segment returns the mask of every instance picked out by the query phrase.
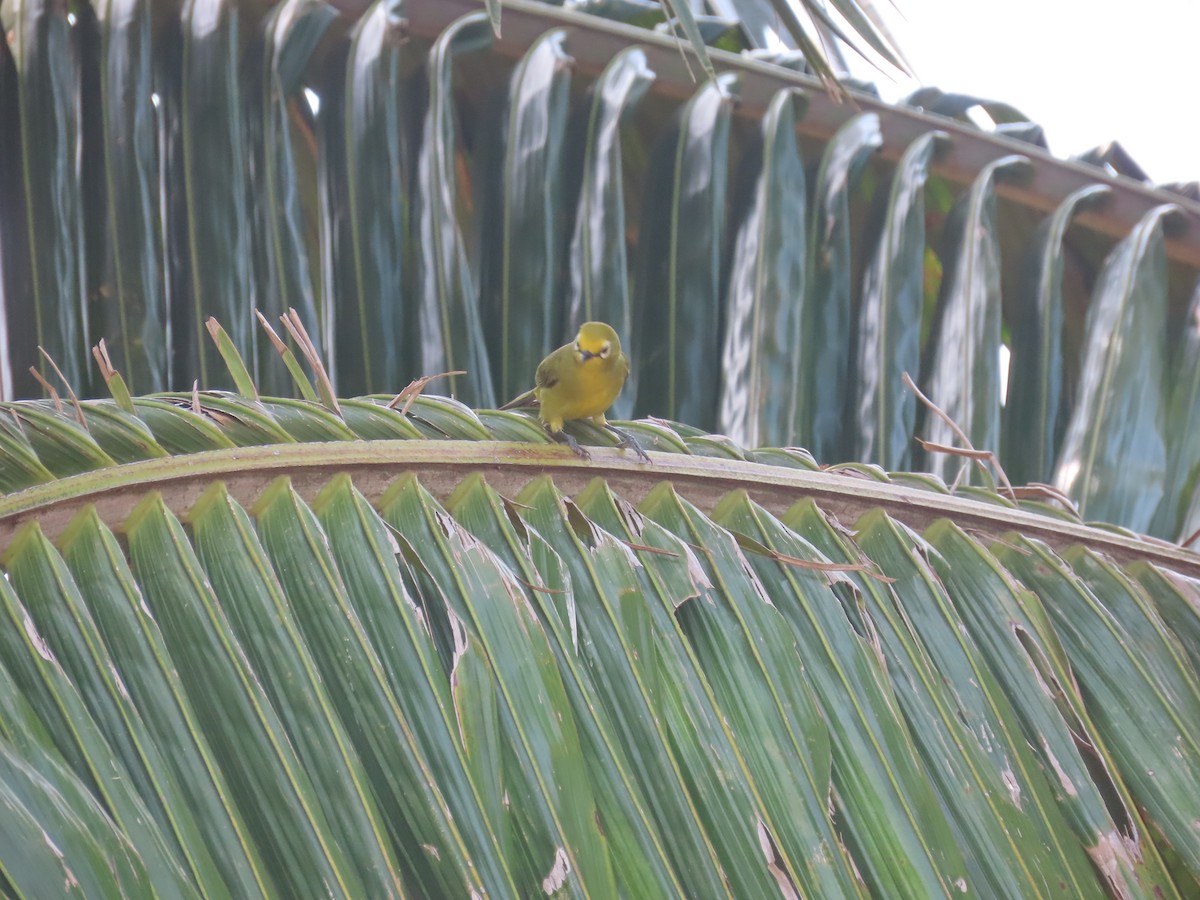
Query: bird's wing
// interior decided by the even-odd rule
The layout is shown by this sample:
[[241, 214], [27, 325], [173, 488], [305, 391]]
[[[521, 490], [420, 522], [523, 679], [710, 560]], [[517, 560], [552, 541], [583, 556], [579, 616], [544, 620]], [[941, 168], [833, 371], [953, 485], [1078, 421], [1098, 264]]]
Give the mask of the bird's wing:
[[535, 374], [535, 382], [536, 388], [549, 388], [558, 383], [559, 377], [558, 373], [559, 367], [557, 364], [557, 351], [544, 358], [539, 365]]
[[565, 349], [569, 349], [569, 344], [567, 348], [561, 348], [542, 360], [535, 373], [535, 388], [527, 391], [500, 407], [501, 410], [535, 406], [539, 405], [538, 391], [552, 387], [559, 382], [559, 352]]
[[507, 403], [499, 407], [500, 410], [505, 410], [535, 406], [538, 404], [538, 399], [534, 388], [519, 395]]

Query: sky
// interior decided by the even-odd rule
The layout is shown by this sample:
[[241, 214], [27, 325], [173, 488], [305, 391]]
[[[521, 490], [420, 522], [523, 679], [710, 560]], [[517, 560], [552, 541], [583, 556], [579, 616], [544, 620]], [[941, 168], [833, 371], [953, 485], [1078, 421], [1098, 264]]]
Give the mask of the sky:
[[[1053, 154], [1068, 157], [1117, 139], [1154, 182], [1200, 181], [1200, 0], [1139, 0], [1119, 3], [1108, 0], [875, 0], [875, 6], [888, 16], [896, 40], [923, 84], [1007, 102], [1044, 127]], [[896, 100], [912, 89], [914, 83], [889, 84], [886, 76], [872, 75], [887, 100]]]

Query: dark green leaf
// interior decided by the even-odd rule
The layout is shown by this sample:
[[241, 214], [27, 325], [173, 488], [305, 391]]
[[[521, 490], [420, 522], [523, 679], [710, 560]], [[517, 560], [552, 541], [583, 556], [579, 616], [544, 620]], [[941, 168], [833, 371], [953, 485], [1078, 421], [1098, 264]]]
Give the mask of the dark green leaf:
[[[620, 124], [631, 114], [655, 78], [641, 49], [632, 46], [615, 55], [592, 88], [581, 166], [582, 178], [570, 251], [570, 285], [566, 328], [570, 329], [590, 320], [611, 323], [621, 338], [625, 355], [638, 360], [636, 349], [639, 341], [631, 302], [628, 266], [623, 167]], [[628, 418], [632, 413], [637, 391], [639, 367], [633, 366], [624, 389], [611, 408], [615, 418]]]
[[938, 142], [948, 139], [942, 132], [926, 132], [912, 142], [897, 165], [883, 217], [881, 235], [867, 265], [855, 337], [854, 371], [857, 377], [848, 417], [855, 427], [853, 459], [877, 463], [887, 469], [910, 468], [917, 398], [903, 387], [902, 376], [906, 372], [915, 379], [919, 369], [925, 257], [925, 216], [923, 188]]
[[741, 447], [722, 435], [685, 437], [685, 445], [693, 455], [727, 459], [745, 459], [744, 452]]
[[153, 435], [156, 442], [168, 452], [174, 454], [197, 452], [204, 450], [237, 446], [212, 419], [196, 413], [190, 407], [160, 399], [139, 397], [135, 402], [134, 407], [137, 415], [147, 426]]
[[[1038, 596], [1020, 587], [988, 551], [951, 522], [944, 520], [934, 523], [924, 534], [936, 551], [930, 561], [972, 638], [979, 647], [1016, 712], [1026, 739], [1040, 760], [1067, 821], [1093, 861], [1101, 861], [1114, 889], [1151, 897], [1162, 891], [1171, 892], [1170, 884], [1120, 781], [1115, 778], [1106, 753], [1098, 759], [1083, 750], [1104, 745], [1089, 718], [1058, 638], [1048, 620], [1046, 608]], [[996, 549], [1008, 559], [1016, 558], [1005, 546]]]
[[1163, 435], [1164, 396], [1164, 361], [1166, 342], [1167, 269], [1161, 220], [1175, 208], [1169, 204], [1154, 208], [1109, 255], [1097, 282], [1088, 313], [1079, 389], [1058, 461], [1055, 485], [1072, 497], [1084, 517], [1122, 525], [1138, 531], [1148, 531], [1164, 490], [1166, 452]]
[[[1063, 556], [1084, 583], [1068, 595], [1069, 581], [1061, 580], [1048, 609], [1071, 657], [1094, 722], [1102, 732], [1123, 780], [1139, 805], [1193, 872], [1200, 871], [1200, 836], [1195, 825], [1200, 819], [1200, 683], [1183, 651], [1140, 586], [1102, 557], [1084, 548], [1071, 548]], [[1044, 551], [1040, 562], [1049, 568]]]
[[363, 399], [339, 400], [343, 420], [347, 427], [359, 438], [364, 440], [385, 439], [404, 439], [421, 437], [422, 433], [412, 422], [397, 409], [390, 409], [385, 404]]
[[751, 203], [735, 239], [724, 321], [724, 344], [718, 429], [743, 446], [785, 446], [796, 442], [795, 414], [798, 406], [800, 345], [807, 248], [805, 233], [806, 200], [804, 170], [796, 139], [797, 106], [804, 107], [799, 92], [784, 88], [775, 95], [763, 120], [758, 170], [753, 185]]
[[[247, 824], [234, 802], [229, 785], [219, 767], [168, 652], [162, 636], [147, 606], [115, 536], [101, 521], [92, 507], [73, 520], [61, 539], [62, 552], [113, 661], [116, 672], [167, 765], [155, 775], [166, 783], [174, 782], [184, 798], [183, 806], [194, 814], [197, 826], [229, 892], [249, 896], [267, 892], [267, 873], [261, 850], [249, 836]], [[187, 853], [200, 855], [205, 847], [187, 847]]]
[[[807, 0], [801, 0], [803, 10], [810, 16], [808, 22], [802, 21], [796, 6], [787, 0], [769, 0], [773, 13], [775, 29], [788, 35], [803, 57], [803, 70], [819, 77], [832, 93], [836, 91], [837, 77], [823, 48], [829, 46], [826, 40], [834, 29], [825, 30], [832, 22], [823, 6]], [[814, 18], [819, 21], [815, 29], [812, 24]]]
[[486, 332], [491, 343], [497, 396], [511, 399], [532, 385], [534, 371], [542, 358], [558, 345], [561, 328], [558, 267], [562, 241], [560, 220], [563, 208], [561, 159], [568, 118], [572, 60], [566, 49], [567, 31], [556, 28], [541, 35], [518, 64], [509, 84], [503, 134], [503, 155], [498, 174], [495, 201], [499, 208], [484, 211], [485, 231], [480, 292]]
[[19, 424], [6, 417], [0, 417], [0, 451], [4, 458], [4, 465], [0, 467], [0, 492], [7, 493], [19, 490], [34, 484], [52, 481], [56, 475], [43, 464], [29, 439]]
[[736, 16], [742, 32], [752, 47], [758, 49], [777, 48], [782, 44], [786, 47], [794, 47], [795, 43], [788, 32], [780, 28], [780, 18], [775, 11], [771, 0], [731, 0], [729, 5]]
[[187, 221], [168, 220], [168, 228], [186, 232], [186, 276], [179, 278], [180, 295], [173, 299], [172, 322], [176, 351], [182, 371], [196, 373], [205, 388], [229, 383], [203, 323], [214, 316], [228, 331], [232, 343], [252, 371], [257, 367], [256, 343], [251, 312], [255, 305], [251, 245], [250, 147], [243, 118], [245, 84], [239, 73], [241, 50], [239, 34], [242, 16], [236, 0], [195, 0], [183, 5], [179, 109], [172, 109], [170, 97], [164, 97], [164, 116], [178, 117], [180, 166], [182, 202], [176, 207]]
[[[298, 611], [301, 624], [368, 770], [398, 847], [421, 876], [417, 883], [423, 891], [443, 895], [485, 889], [500, 896], [514, 888], [499, 838], [500, 821], [493, 816], [504, 789], [495, 782], [472, 781], [467, 748], [452, 717], [451, 684], [439, 661], [428, 623], [405, 586], [393, 538], [386, 525], [342, 475], [323, 491], [315, 505], [321, 525], [293, 491], [281, 484], [269, 491], [258, 511], [260, 526]], [[359, 648], [359, 653], [346, 653], [347, 646]]]
[[1071, 194], [1037, 229], [1027, 248], [1016, 293], [1016, 307], [1010, 318], [1011, 335], [1008, 391], [1002, 418], [1002, 462], [1013, 483], [1050, 482], [1069, 412], [1066, 395], [1063, 337], [1063, 279], [1065, 259], [1064, 236], [1075, 213], [1100, 203], [1111, 192], [1103, 185], [1090, 185]]
[[[136, 848], [151, 880], [173, 894], [194, 895], [177, 854], [178, 847], [163, 833], [138, 793], [125, 766], [93, 718], [78, 689], [55, 656], [14, 587], [11, 569], [0, 581], [0, 603], [5, 621], [0, 631], [0, 661], [38, 713], [62, 758], [112, 815], [113, 819]], [[7, 549], [6, 565], [21, 566], [22, 545], [37, 544], [45, 540], [36, 526], [30, 526]], [[42, 602], [55, 603], [57, 598], [42, 592], [55, 590], [46, 584], [30, 584], [22, 571], [21, 588], [35, 593]]]
[[53, 0], [15, 0], [4, 9], [2, 25], [15, 66], [13, 84], [6, 89], [17, 91], [19, 147], [23, 197], [22, 226], [28, 257], [15, 263], [28, 269], [28, 282], [23, 291], [4, 292], [9, 297], [24, 296], [28, 317], [33, 319], [32, 343], [18, 340], [11, 345], [16, 353], [13, 368], [21, 373], [30, 365], [46, 368], [34, 349], [41, 345], [61, 368], [68, 382], [80, 392], [88, 390], [87, 351], [91, 340], [87, 328], [83, 201], [78, 165], [80, 150], [80, 76], [66, 4]]
[[470, 408], [457, 400], [448, 397], [434, 396], [421, 396], [414, 401], [408, 414], [410, 419], [426, 436], [452, 439], [489, 440], [491, 436], [483, 425], [477, 414]]
[[[665, 845], [677, 846], [674, 834], [660, 836], [651, 819], [650, 800], [641, 794], [637, 771], [642, 752], [634, 758], [620, 740], [623, 730], [608, 712], [601, 683], [605, 680], [603, 670], [594, 670], [579, 652], [578, 610], [572, 581], [561, 557], [529, 526], [512, 517], [509, 505], [483, 482], [481, 475], [465, 479], [447, 503], [453, 515], [494, 551], [524, 581], [534, 588], [531, 597], [550, 638], [580, 733], [581, 746], [596, 792], [597, 807], [614, 860], [620, 860], [614, 871], [623, 896], [685, 896], [679, 877], [671, 870]], [[491, 707], [484, 698], [455, 692], [460, 711], [470, 699], [472, 708]], [[684, 876], [684, 883], [695, 884], [703, 880]], [[677, 823], [671, 831], [688, 828], [686, 823]], [[697, 864], [694, 856], [687, 859], [689, 867]], [[459, 659], [460, 669], [467, 660]]]
[[970, 882], [981, 895], [1021, 897], [1100, 896], [1102, 887], [1084, 849], [1068, 835], [1069, 827], [1054, 798], [1055, 793], [1026, 742], [1015, 713], [928, 562], [929, 546], [916, 534], [876, 510], [856, 522], [856, 541], [865, 555], [860, 562], [895, 580], [891, 586], [854, 572], [847, 575], [858, 587], [856, 596], [878, 635], [898, 698], [972, 876]]
[[347, 425], [340, 416], [321, 405], [310, 401], [281, 398], [263, 403], [263, 408], [281, 428], [297, 441], [355, 440], [358, 436]]
[[138, 460], [165, 457], [169, 455], [167, 450], [159, 444], [148, 427], [140, 418], [124, 411], [111, 401], [85, 401], [81, 406], [89, 432], [100, 447], [118, 463], [132, 462]]
[[[736, 53], [745, 48], [737, 20], [711, 15], [696, 15], [695, 20], [696, 27], [704, 46]], [[674, 18], [654, 26], [654, 31], [664, 34], [686, 37], [686, 32], [679, 20]]]
[[[788, 624], [831, 731], [834, 793], [849, 849], [872, 892], [891, 897], [927, 897], [961, 890], [968, 874], [948, 824], [922, 767], [906, 723], [902, 720], [886, 668], [862, 623], [849, 619], [824, 573], [793, 566], [754, 552], [746, 558]], [[844, 539], [810, 500], [796, 505], [781, 522], [739, 492], [731, 494], [714, 510], [714, 521], [787, 557], [825, 563], [845, 556]]]
[[[273, 322], [293, 308], [325, 358], [336, 359], [317, 294], [321, 276], [316, 262], [316, 235], [307, 218], [315, 212], [316, 181], [311, 112], [301, 77], [338, 13], [323, 0], [284, 0], [269, 12], [260, 26], [263, 33], [258, 90], [249, 96], [247, 124], [260, 169], [255, 180], [253, 209], [258, 223], [253, 235], [260, 310]], [[278, 365], [266, 365], [274, 356], [262, 351], [258, 371], [262, 387], [277, 392], [286, 388], [285, 376]]]
[[[769, 835], [774, 852], [768, 858], [770, 867], [787, 872], [803, 894], [818, 897], [856, 897], [863, 889], [832, 824], [828, 801], [831, 785], [832, 751], [828, 720], [820, 707], [788, 623], [767, 594], [733, 536], [672, 492], [660, 491], [642, 505], [682, 541], [675, 549], [688, 566], [700, 565], [708, 583], [676, 610], [675, 616], [688, 639], [730, 731], [742, 768], [759, 801], [759, 827]], [[695, 561], [687, 557], [689, 547], [697, 548]], [[682, 564], [663, 562], [663, 568]]]
[[478, 411], [479, 418], [494, 439], [499, 440], [527, 441], [537, 443], [543, 443], [551, 440], [550, 436], [537, 420], [536, 413], [528, 414], [512, 411]]
[[[27, 532], [21, 542], [14, 544], [7, 572], [45, 644], [78, 688], [84, 704], [120, 764], [132, 790], [136, 792], [196, 886], [204, 893], [223, 893], [228, 890], [191, 809], [188, 796], [166, 766], [165, 755], [135, 707], [77, 585], [65, 562], [40, 532]], [[151, 854], [147, 854], [155, 881], [165, 889], [170, 870], [163, 870]]]
[[1194, 502], [1190, 502], [1200, 488], [1200, 281], [1198, 281], [1188, 307], [1182, 333], [1174, 336], [1177, 349], [1167, 373], [1166, 397], [1167, 403], [1163, 422], [1167, 453], [1167, 465], [1163, 497], [1156, 513], [1152, 534], [1171, 540], [1184, 540], [1200, 527]]
[[79, 895], [84, 897], [121, 898], [148, 894], [154, 890], [136, 849], [83, 784], [60, 763], [47, 759], [35, 767], [7, 744], [0, 744], [0, 806], [5, 812], [0, 818], [0, 862], [3, 866], [3, 888], [19, 896]]
[[638, 303], [641, 308], [641, 334], [633, 349], [633, 363], [640, 367], [637, 406], [640, 414], [681, 419], [710, 431], [715, 424], [720, 380], [720, 350], [721, 282], [730, 121], [737, 76], [725, 75], [702, 86], [681, 111], [678, 124], [657, 148], [639, 246], [640, 264]]
[[1130, 566], [1127, 571], [1151, 597], [1156, 610], [1183, 648], [1189, 659], [1194, 672], [1200, 672], [1200, 582], [1144, 562], [1138, 562]]
[[922, 109], [934, 114], [956, 119], [965, 123], [974, 124], [966, 114], [971, 110], [977, 108], [982, 110], [997, 124], [1007, 124], [1028, 123], [1030, 118], [1009, 104], [972, 95], [956, 93], [947, 93], [936, 87], [923, 87], [912, 93], [902, 101], [906, 105]]
[[60, 477], [114, 465], [116, 461], [99, 446], [86, 428], [65, 414], [56, 415], [50, 403], [34, 403], [6, 404], [14, 426], [19, 428], [22, 436], [37, 457], [55, 476]]
[[333, 310], [337, 339], [338, 381], [341, 392], [394, 390], [414, 375], [416, 342], [406, 335], [416, 320], [406, 269], [406, 240], [412, 234], [407, 213], [411, 189], [411, 151], [403, 129], [416, 121], [407, 117], [411, 93], [400, 79], [417, 61], [402, 39], [402, 3], [375, 2], [356, 24], [343, 70], [337, 67], [333, 76], [343, 82], [344, 96], [331, 89], [323, 99], [323, 111], [341, 126], [325, 137], [331, 143], [324, 156], [331, 191], [344, 191], [344, 196], [330, 198], [332, 216], [346, 243], [331, 257], [339, 264], [334, 273], [340, 291]]
[[[922, 381], [924, 393], [965, 433], [971, 448], [998, 451], [1000, 436], [1000, 373], [1001, 319], [1000, 248], [997, 230], [994, 180], [1029, 163], [1023, 156], [1005, 156], [986, 164], [951, 212], [945, 226], [944, 272], [934, 322], [926, 347], [928, 361]], [[922, 433], [925, 440], [945, 446], [961, 446], [962, 442], [945, 419], [926, 408]], [[931, 452], [926, 456], [926, 469], [952, 482], [965, 461], [950, 454]], [[968, 480], [978, 482], [978, 471], [969, 463]]]
[[107, 345], [115, 367], [122, 371], [131, 389], [142, 393], [167, 389], [168, 361], [166, 292], [163, 271], [162, 228], [155, 118], [149, 114], [154, 93], [152, 7], [138, 0], [106, 0], [96, 5], [99, 28], [103, 130], [103, 150], [106, 227], [96, 324]]
[[493, 407], [495, 400], [487, 347], [480, 319], [477, 290], [470, 269], [463, 230], [457, 218], [457, 186], [453, 64], [454, 57], [491, 44], [491, 26], [483, 12], [465, 15], [446, 28], [434, 43], [428, 62], [428, 96], [419, 155], [414, 217], [417, 223], [416, 253], [419, 312], [421, 374], [435, 374], [462, 369], [468, 374], [450, 377], [451, 391], [458, 397], [476, 407]]
[[437, 614], [448, 617], [456, 643], [478, 641], [494, 673], [501, 721], [508, 748], [505, 758], [505, 779], [516, 814], [546, 836], [537, 865], [546, 894], [567, 885], [569, 890], [608, 896], [616, 893], [608, 845], [599, 827], [593, 795], [583, 763], [578, 734], [547, 635], [539, 623], [525, 588], [497, 557], [453, 519], [414, 481], [407, 481], [383, 499], [384, 518], [410, 543], [426, 549], [421, 558], [450, 604]]
[[[749, 826], [755, 814], [753, 799], [737, 769], [735, 754], [706, 693], [698, 667], [672, 617], [677, 604], [694, 591], [698, 573], [690, 568], [681, 542], [650, 521], [647, 532], [629, 539], [670, 552], [670, 556], [649, 555], [659, 565], [644, 567], [618, 539], [581, 515], [546, 479], [532, 483], [519, 497], [522, 518], [555, 549], [567, 568], [575, 606], [568, 621], [578, 617], [579, 652], [596, 679], [600, 697], [626, 749], [636, 761], [634, 772], [678, 877], [689, 896], [771, 896], [772, 886]], [[626, 533], [601, 485], [586, 494], [587, 510]], [[678, 561], [664, 580], [662, 570], [665, 559]], [[626, 514], [639, 523], [642, 517], [626, 507]]]
[[290, 443], [294, 440], [274, 419], [259, 402], [247, 400], [237, 395], [217, 392], [205, 392], [194, 397], [187, 395], [161, 395], [161, 399], [196, 414], [193, 405], [198, 398], [199, 415], [214, 421], [223, 435], [235, 445], [246, 446], [274, 443]]
[[748, 461], [771, 465], [781, 466], [809, 471], [819, 471], [820, 467], [806, 450], [791, 448], [767, 448], [746, 452], [745, 456]]
[[581, 12], [645, 28], [650, 28], [665, 20], [666, 13], [661, 3], [656, 0], [574, 0], [571, 8]]
[[187, 516], [195, 550], [214, 596], [295, 749], [299, 763], [312, 780], [313, 797], [326, 819], [329, 836], [346, 854], [345, 887], [352, 896], [390, 897], [402, 893], [397, 867], [384, 833], [380, 812], [369, 789], [363, 768], [335, 711], [332, 699], [324, 689], [313, 656], [302, 638], [293, 612], [248, 518], [219, 482], [203, 494]]
[[639, 421], [618, 423], [619, 427], [631, 434], [645, 450], [658, 450], [668, 452], [691, 453], [681, 434], [673, 427], [676, 423], [661, 421], [637, 420]]
[[168, 651], [179, 670], [187, 695], [210, 742], [235, 799], [270, 867], [270, 878], [284, 894], [302, 895], [312, 884], [322, 884], [335, 895], [360, 896], [352, 888], [361, 886], [339, 844], [332, 838], [309, 779], [243, 648], [239, 644], [184, 531], [157, 495], [150, 495], [133, 513], [125, 528], [132, 568], [151, 611], [161, 626]]
[[817, 460], [826, 464], [842, 461], [847, 453], [844, 425], [850, 371], [852, 276], [849, 200], [872, 153], [882, 145], [879, 118], [875, 113], [862, 113], [850, 119], [834, 134], [824, 151], [814, 186], [808, 230], [808, 277], [803, 301], [796, 400], [796, 444], [808, 448]]

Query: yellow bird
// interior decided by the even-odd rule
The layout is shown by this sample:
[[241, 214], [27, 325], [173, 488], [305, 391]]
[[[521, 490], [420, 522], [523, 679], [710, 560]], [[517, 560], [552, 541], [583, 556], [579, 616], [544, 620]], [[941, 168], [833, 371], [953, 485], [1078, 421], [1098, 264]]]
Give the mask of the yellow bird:
[[577, 419], [586, 419], [617, 434], [621, 439], [618, 447], [633, 450], [643, 462], [650, 463], [650, 458], [631, 436], [607, 422], [605, 414], [620, 393], [630, 370], [628, 358], [622, 353], [619, 337], [610, 325], [600, 322], [587, 322], [581, 326], [575, 340], [555, 350], [538, 365], [535, 376], [535, 387], [504, 405], [501, 410], [539, 405], [539, 418], [551, 437], [566, 444], [579, 456], [586, 459], [589, 455], [572, 436], [563, 431], [564, 422]]

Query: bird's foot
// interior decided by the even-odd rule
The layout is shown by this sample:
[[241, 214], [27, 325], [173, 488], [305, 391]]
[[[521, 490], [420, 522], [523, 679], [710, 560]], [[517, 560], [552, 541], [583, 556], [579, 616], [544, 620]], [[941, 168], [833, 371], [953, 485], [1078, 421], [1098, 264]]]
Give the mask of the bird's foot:
[[557, 432], [550, 432], [551, 436], [557, 441], [565, 444], [571, 449], [574, 454], [582, 459], [587, 460], [591, 459], [590, 453], [583, 447], [578, 442], [573, 436], [562, 430]]
[[652, 460], [644, 450], [632, 436], [626, 432], [610, 424], [605, 423], [605, 427], [621, 438], [620, 442], [616, 445], [618, 449], [632, 450], [637, 456], [642, 463], [651, 464]]

